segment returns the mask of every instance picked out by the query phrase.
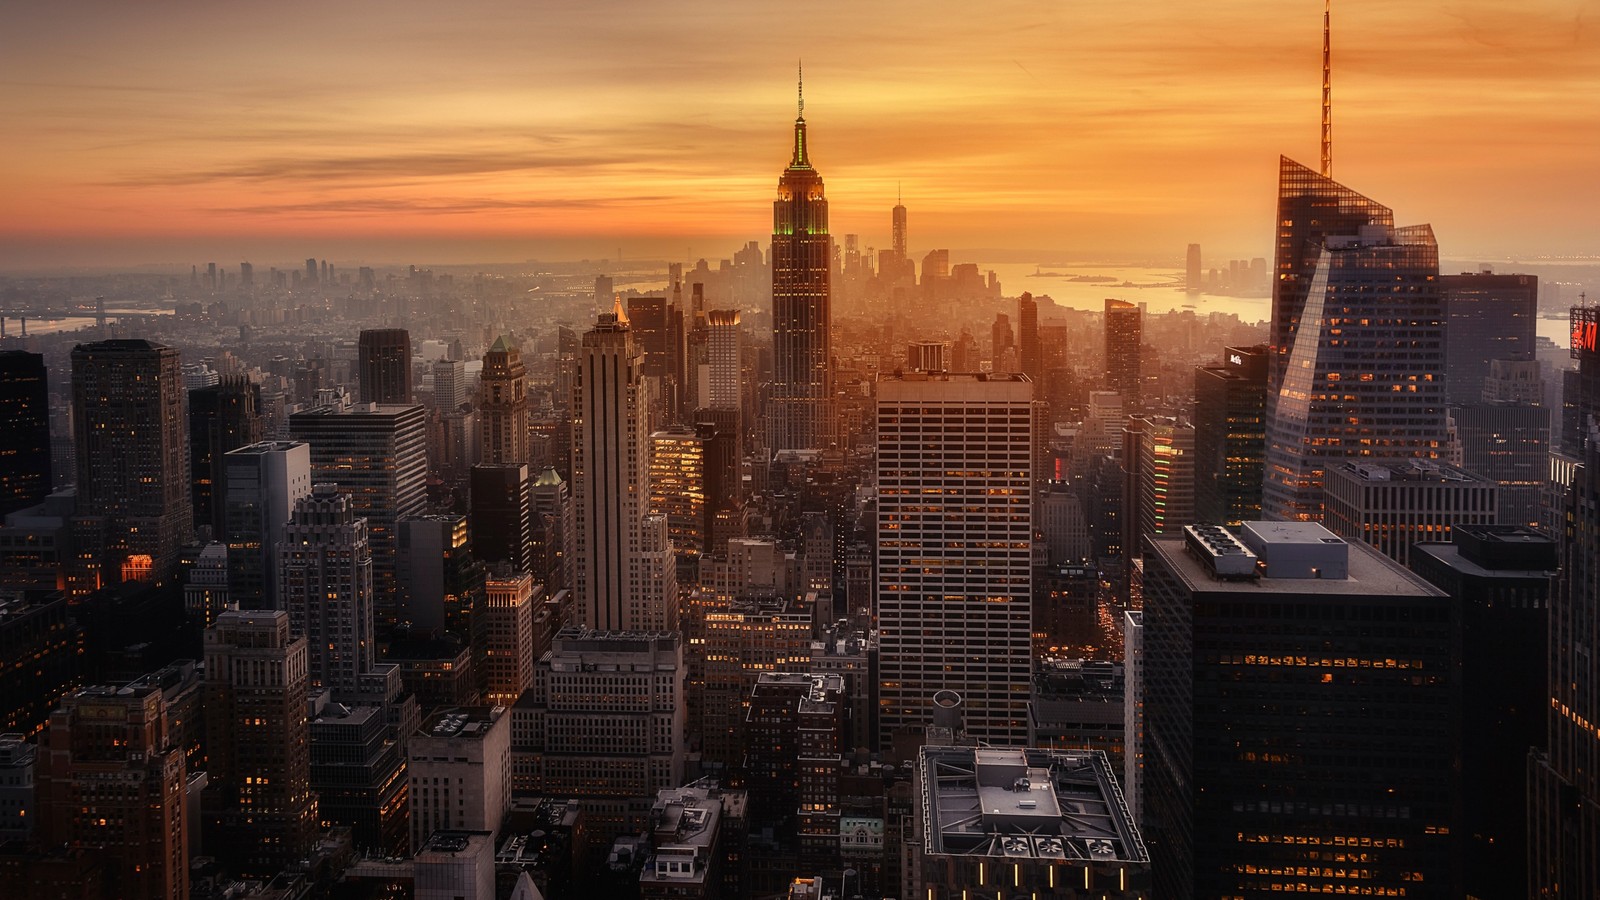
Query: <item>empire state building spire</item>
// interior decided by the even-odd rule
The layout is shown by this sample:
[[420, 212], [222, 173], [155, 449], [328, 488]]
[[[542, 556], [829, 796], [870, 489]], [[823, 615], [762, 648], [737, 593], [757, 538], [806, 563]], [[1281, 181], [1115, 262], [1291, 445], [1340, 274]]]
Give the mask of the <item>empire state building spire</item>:
[[804, 119], [803, 74], [803, 63], [798, 69], [798, 108], [795, 126], [793, 153], [789, 169], [811, 169], [806, 146], [806, 124]]

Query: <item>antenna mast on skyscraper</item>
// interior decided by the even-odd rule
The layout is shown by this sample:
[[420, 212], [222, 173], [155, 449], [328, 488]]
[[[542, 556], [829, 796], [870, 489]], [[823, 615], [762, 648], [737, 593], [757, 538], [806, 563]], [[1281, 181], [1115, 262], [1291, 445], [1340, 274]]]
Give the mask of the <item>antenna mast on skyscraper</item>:
[[803, 60], [797, 62], [797, 71], [798, 75], [797, 82], [798, 104], [798, 117], [803, 118], [804, 103], [803, 96]]
[[1332, 178], [1332, 123], [1331, 100], [1331, 65], [1330, 16], [1331, 0], [1325, 0], [1324, 21], [1324, 37], [1322, 53], [1322, 121], [1321, 144], [1321, 175], [1326, 178]]

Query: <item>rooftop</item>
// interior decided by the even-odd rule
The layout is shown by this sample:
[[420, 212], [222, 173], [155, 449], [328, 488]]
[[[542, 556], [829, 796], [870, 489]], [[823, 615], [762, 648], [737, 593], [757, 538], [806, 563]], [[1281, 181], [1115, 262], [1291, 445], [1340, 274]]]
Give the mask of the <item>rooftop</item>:
[[[1225, 579], [1217, 577], [1200, 558], [1187, 551], [1182, 538], [1151, 538], [1147, 541], [1151, 552], [1146, 557], [1147, 572], [1152, 556], [1159, 556], [1173, 573], [1195, 594], [1236, 594], [1259, 592], [1268, 595], [1430, 597], [1443, 595], [1423, 579], [1390, 560], [1378, 551], [1360, 542], [1340, 542], [1347, 554], [1345, 577], [1279, 577], [1272, 574], [1272, 568], [1254, 580]], [[1330, 535], [1322, 526], [1311, 523], [1272, 522], [1268, 523], [1246, 523], [1246, 527], [1267, 525], [1266, 533], [1285, 536], [1291, 556], [1299, 541], [1317, 534]], [[1267, 558], [1273, 550], [1270, 540], [1262, 557]]]
[[423, 721], [418, 733], [422, 736], [437, 738], [465, 738], [482, 739], [504, 712], [503, 707], [459, 707], [440, 710]]
[[919, 758], [924, 848], [931, 855], [977, 856], [1010, 859], [1148, 862], [1149, 857], [1102, 751], [1053, 751], [1015, 748], [999, 749], [924, 745]]

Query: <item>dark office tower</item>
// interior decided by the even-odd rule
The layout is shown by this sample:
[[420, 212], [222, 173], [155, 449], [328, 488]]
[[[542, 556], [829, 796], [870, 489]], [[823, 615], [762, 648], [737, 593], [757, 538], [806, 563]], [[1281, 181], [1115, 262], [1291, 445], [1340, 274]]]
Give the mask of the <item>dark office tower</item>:
[[998, 313], [991, 327], [991, 358], [995, 371], [1000, 371], [999, 367], [1004, 354], [1015, 346], [1015, 335], [1010, 322], [1009, 316], [1003, 313]]
[[1451, 408], [1462, 455], [1461, 467], [1498, 483], [1498, 522], [1544, 528], [1543, 492], [1548, 482], [1551, 444], [1550, 411], [1544, 404], [1544, 388], [1539, 361], [1531, 359], [1521, 361], [1492, 360], [1481, 401]]
[[43, 355], [20, 351], [0, 351], [0, 421], [6, 424], [0, 431], [0, 518], [11, 512], [41, 503], [51, 491], [52, 479], [47, 376]]
[[532, 479], [530, 491], [532, 515], [532, 571], [536, 579], [545, 585], [547, 596], [553, 596], [559, 591], [572, 589], [574, 582], [574, 511], [569, 487], [553, 467], [547, 467]]
[[72, 352], [73, 419], [77, 466], [77, 510], [74, 526], [87, 583], [114, 584], [128, 576], [161, 580], [175, 570], [179, 548], [192, 537], [192, 519], [180, 359], [177, 349], [144, 340], [111, 340], [79, 345]]
[[262, 441], [264, 428], [260, 386], [243, 377], [228, 377], [215, 385], [190, 391], [188, 395], [191, 477], [195, 528], [209, 527], [212, 540], [227, 540], [224, 458], [227, 452]]
[[1536, 898], [1600, 897], [1600, 862], [1595, 851], [1600, 838], [1600, 698], [1600, 658], [1592, 650], [1600, 641], [1600, 431], [1590, 429], [1571, 485], [1555, 520], [1562, 565], [1554, 586], [1550, 607], [1548, 692], [1542, 706], [1547, 713], [1546, 751], [1530, 759], [1529, 805], [1530, 819], [1528, 896]]
[[1200, 293], [1202, 288], [1202, 267], [1201, 244], [1190, 243], [1187, 249], [1185, 288], [1188, 293]]
[[1393, 227], [1391, 211], [1286, 158], [1282, 160], [1279, 205], [1278, 278], [1274, 299], [1274, 358], [1269, 373], [1267, 466], [1263, 492], [1264, 514], [1273, 519], [1320, 521], [1323, 513], [1323, 471], [1335, 461], [1355, 457], [1375, 460], [1440, 457], [1449, 443], [1444, 394], [1444, 310], [1438, 288], [1438, 250], [1430, 226]]
[[332, 689], [336, 697], [358, 693], [362, 676], [372, 671], [375, 658], [373, 595], [373, 563], [366, 520], [359, 517], [350, 499], [330, 484], [318, 483], [310, 495], [297, 501], [283, 541], [278, 545], [279, 609], [287, 611], [292, 633], [308, 640], [311, 687]]
[[422, 513], [426, 503], [426, 415], [423, 406], [359, 404], [351, 408], [321, 407], [290, 416], [289, 429], [294, 439], [310, 443], [313, 481], [336, 483], [340, 492], [349, 496], [357, 516], [365, 517], [371, 542], [377, 611], [381, 622], [392, 625], [396, 616], [397, 520]]
[[407, 405], [412, 404], [411, 351], [409, 333], [404, 329], [368, 329], [360, 331], [358, 351], [360, 398], [362, 402]]
[[245, 289], [253, 288], [254, 284], [253, 275], [253, 267], [251, 263], [243, 261], [240, 265], [240, 286]]
[[264, 441], [223, 454], [223, 492], [228, 550], [228, 585], [232, 604], [244, 610], [276, 608], [278, 595], [275, 554], [297, 500], [311, 492], [311, 454], [309, 445], [302, 442]]
[[52, 716], [37, 756], [35, 773], [36, 839], [41, 846], [71, 845], [91, 852], [108, 866], [108, 881], [117, 886], [106, 895], [131, 900], [187, 900], [189, 893], [189, 853], [191, 828], [185, 794], [187, 774], [183, 749], [174, 741], [162, 688], [154, 684], [124, 687], [94, 686], [64, 699]]
[[315, 285], [319, 281], [317, 259], [313, 258], [307, 258], [305, 262], [305, 279], [309, 285]]
[[1153, 538], [1146, 543], [1143, 610], [1144, 782], [1141, 805], [1153, 872], [1152, 895], [1166, 899], [1347, 894], [1417, 898], [1460, 898], [1453, 842], [1459, 835], [1459, 659], [1455, 656], [1454, 600], [1363, 544], [1347, 544], [1316, 523], [1246, 522], [1241, 543], [1218, 526], [1191, 526], [1182, 538]]
[[1534, 358], [1538, 281], [1536, 275], [1499, 275], [1486, 271], [1477, 274], [1441, 275], [1438, 280], [1444, 304], [1448, 337], [1445, 374], [1447, 404], [1454, 406], [1476, 403], [1481, 396], [1492, 360], [1530, 360]]
[[671, 630], [676, 628], [678, 606], [672, 554], [665, 517], [650, 514], [649, 431], [642, 354], [619, 302], [613, 313], [600, 315], [596, 326], [584, 334], [575, 393], [571, 482], [575, 512], [575, 596], [580, 622], [601, 630]]
[[600, 275], [595, 277], [594, 288], [594, 301], [596, 308], [602, 308], [611, 303], [615, 296], [613, 277]]
[[1104, 356], [1106, 389], [1117, 392], [1122, 398], [1124, 411], [1136, 411], [1141, 405], [1141, 379], [1142, 311], [1137, 305], [1108, 297], [1104, 303]]
[[480, 604], [484, 571], [472, 554], [468, 517], [452, 514], [436, 514], [408, 518], [399, 521], [400, 563], [397, 578], [400, 595], [400, 620], [409, 623], [413, 636], [438, 635], [447, 630], [464, 637], [470, 635], [469, 620], [473, 609]]
[[471, 472], [469, 518], [474, 556], [488, 566], [500, 563], [508, 564], [520, 572], [532, 572], [531, 546], [532, 542], [531, 495], [527, 466], [519, 464], [486, 464], [473, 467]]
[[518, 348], [500, 335], [483, 357], [477, 410], [479, 419], [481, 462], [487, 464], [526, 464], [529, 460], [529, 404], [527, 396], [527, 373]]
[[768, 450], [799, 449], [824, 449], [829, 446], [831, 431], [830, 285], [831, 250], [828, 226], [828, 208], [821, 176], [813, 169], [808, 156], [802, 98], [795, 125], [792, 160], [780, 178], [771, 246], [773, 321], [773, 383], [768, 408]]
[[657, 379], [658, 395], [664, 396], [669, 362], [668, 301], [664, 296], [634, 296], [627, 299], [627, 316], [630, 329], [643, 354], [643, 376]]
[[1410, 568], [1456, 600], [1461, 622], [1462, 723], [1463, 839], [1465, 897], [1527, 897], [1528, 750], [1544, 744], [1547, 704], [1547, 635], [1551, 574], [1558, 566], [1556, 542], [1527, 526], [1455, 526], [1450, 543], [1420, 542], [1412, 548]]
[[1570, 308], [1571, 332], [1570, 347], [1571, 357], [1577, 361], [1577, 367], [1563, 373], [1561, 450], [1569, 456], [1578, 457], [1582, 455], [1585, 442], [1593, 439], [1590, 433], [1591, 424], [1600, 419], [1600, 340], [1596, 337], [1600, 329], [1600, 307], [1577, 306]]
[[306, 855], [314, 842], [318, 826], [317, 801], [310, 788], [307, 713], [307, 643], [305, 637], [291, 637], [288, 613], [273, 611], [225, 611], [205, 633], [205, 711], [208, 784], [204, 794], [206, 852], [230, 862], [230, 870], [242, 876], [269, 879]]
[[[880, 628], [881, 738], [886, 748], [896, 730], [925, 725], [935, 692], [957, 691], [966, 701], [968, 732], [979, 739], [1011, 744], [1025, 741], [1030, 674], [1032, 387], [1024, 376], [912, 373], [879, 381], [877, 409], [878, 548], [877, 603]], [[945, 475], [955, 465], [962, 471], [958, 479]]]
[[1194, 394], [1195, 464], [1195, 522], [1232, 525], [1261, 518], [1263, 469], [1265, 458], [1265, 418], [1268, 353], [1266, 344], [1253, 347], [1226, 347], [1221, 365], [1196, 368]]
[[1030, 293], [1024, 292], [1020, 297], [1018, 303], [1018, 344], [1022, 372], [1037, 384], [1043, 384], [1043, 370], [1038, 321], [1038, 305]]

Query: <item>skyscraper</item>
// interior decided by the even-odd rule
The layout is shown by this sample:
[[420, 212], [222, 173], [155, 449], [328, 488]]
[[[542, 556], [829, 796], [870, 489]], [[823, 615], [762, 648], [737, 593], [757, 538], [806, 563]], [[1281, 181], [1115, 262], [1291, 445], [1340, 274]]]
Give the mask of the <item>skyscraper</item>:
[[1202, 288], [1202, 265], [1201, 244], [1191, 243], [1187, 247], [1185, 288], [1188, 293], [1200, 293]]
[[1142, 310], [1135, 304], [1107, 297], [1104, 307], [1104, 360], [1106, 388], [1121, 395], [1124, 410], [1136, 410], [1140, 407], [1141, 393], [1141, 378], [1140, 359], [1142, 339]]
[[404, 329], [363, 329], [359, 334], [358, 354], [360, 398], [362, 402], [389, 404], [412, 404], [411, 351], [409, 332]]
[[1378, 459], [1439, 458], [1448, 444], [1444, 389], [1445, 319], [1438, 284], [1438, 250], [1430, 226], [1393, 227], [1392, 211], [1285, 157], [1280, 165], [1279, 228], [1273, 326], [1274, 358], [1269, 373], [1267, 460], [1263, 508], [1269, 519], [1320, 520], [1323, 513], [1323, 472], [1334, 461], [1354, 457]]
[[827, 448], [830, 440], [831, 426], [830, 286], [831, 250], [828, 226], [828, 207], [820, 174], [812, 167], [808, 155], [802, 97], [795, 125], [791, 163], [780, 177], [771, 245], [774, 349], [772, 394], [768, 406], [768, 450]]
[[333, 483], [350, 498], [354, 516], [364, 517], [372, 552], [374, 587], [380, 620], [388, 624], [396, 620], [398, 609], [396, 578], [399, 519], [422, 513], [426, 503], [426, 413], [421, 405], [385, 405], [365, 402], [346, 409], [335, 406], [320, 407], [290, 415], [290, 432], [296, 439], [310, 443], [313, 481]]
[[1230, 525], [1261, 519], [1262, 472], [1265, 455], [1265, 418], [1268, 358], [1266, 345], [1251, 347], [1225, 347], [1222, 365], [1197, 367], [1195, 374], [1194, 402], [1195, 458], [1195, 522]]
[[224, 473], [225, 453], [263, 440], [263, 423], [260, 385], [241, 377], [228, 377], [213, 385], [188, 392], [193, 519], [196, 529], [209, 526], [212, 540], [226, 540], [226, 519]]
[[935, 692], [954, 690], [964, 699], [968, 732], [981, 740], [1019, 744], [1025, 740], [1030, 676], [1032, 386], [1024, 376], [912, 373], [879, 381], [877, 406], [878, 592], [883, 740], [902, 727], [925, 724]]
[[11, 512], [43, 502], [52, 489], [51, 448], [49, 429], [49, 398], [44, 355], [18, 351], [0, 351], [0, 421], [6, 425], [0, 432], [0, 518]]
[[619, 302], [612, 313], [600, 315], [596, 326], [584, 334], [575, 389], [573, 436], [572, 490], [575, 510], [576, 596], [581, 622], [599, 630], [675, 629], [677, 618], [676, 580], [665, 518], [649, 514], [649, 470], [648, 393], [643, 383], [642, 356]]
[[[1548, 725], [1546, 750], [1529, 761], [1529, 896], [1537, 898], [1591, 897], [1600, 894], [1600, 872], [1595, 851], [1596, 836], [1600, 834], [1600, 729], [1600, 659], [1590, 650], [1600, 642], [1600, 432], [1590, 427], [1581, 451], [1581, 461], [1555, 519], [1561, 567], [1550, 600], [1548, 692], [1544, 703]], [[1588, 344], [1590, 356], [1594, 345], [1592, 332]]]
[[474, 556], [486, 564], [506, 563], [518, 571], [532, 571], [531, 545], [533, 541], [533, 525], [529, 474], [526, 465], [518, 464], [475, 465], [471, 471], [469, 516]]
[[208, 786], [205, 793], [207, 852], [227, 858], [241, 874], [268, 879], [307, 854], [317, 833], [317, 801], [311, 791], [307, 708], [307, 643], [305, 637], [291, 637], [289, 615], [281, 610], [223, 613], [205, 633], [206, 688], [205, 709]]
[[492, 706], [512, 706], [526, 689], [532, 687], [534, 676], [533, 628], [534, 608], [543, 598], [543, 591], [527, 573], [502, 572], [490, 575], [486, 582], [481, 635], [481, 668], [479, 672], [485, 702]]
[[1266, 897], [1292, 893], [1460, 898], [1453, 853], [1458, 835], [1459, 676], [1453, 599], [1364, 545], [1345, 543], [1316, 523], [1248, 522], [1242, 543], [1217, 526], [1193, 526], [1181, 537], [1147, 540], [1142, 626], [1144, 722], [1142, 814], [1154, 872], [1153, 895], [1165, 898]]
[[145, 340], [110, 340], [78, 345], [72, 352], [72, 389], [77, 468], [78, 513], [74, 518], [74, 530], [84, 562], [94, 571], [85, 580], [104, 584], [122, 581], [124, 569], [160, 580], [173, 572], [180, 547], [192, 537], [192, 508], [189, 494], [187, 434], [178, 350]]
[[1036, 384], [1043, 384], [1043, 363], [1039, 336], [1038, 313], [1038, 305], [1030, 293], [1024, 292], [1018, 299], [1018, 342], [1021, 370]]
[[303, 442], [267, 441], [230, 451], [223, 455], [224, 482], [223, 487], [228, 553], [230, 599], [239, 609], [275, 609], [278, 599], [275, 555], [296, 502], [311, 492], [311, 447]]
[[480, 381], [478, 412], [481, 434], [481, 462], [487, 464], [525, 464], [529, 462], [529, 406], [527, 396], [527, 374], [518, 347], [501, 335], [484, 355]]
[[108, 878], [116, 883], [115, 895], [128, 900], [186, 900], [189, 896], [189, 853], [191, 829], [185, 795], [187, 775], [184, 751], [174, 739], [161, 686], [149, 683], [122, 688], [108, 686], [92, 687], [64, 699], [52, 716], [37, 757], [35, 838], [44, 846], [68, 844], [92, 851], [107, 862]]
[[1484, 272], [1439, 276], [1440, 290], [1446, 315], [1448, 340], [1445, 374], [1447, 402], [1451, 407], [1479, 402], [1493, 360], [1533, 360], [1537, 315], [1538, 277], [1528, 275]]
[[283, 541], [278, 545], [279, 609], [287, 610], [293, 634], [308, 640], [311, 687], [329, 688], [337, 695], [357, 692], [361, 676], [371, 671], [375, 660], [372, 559], [366, 520], [358, 517], [352, 502], [331, 484], [315, 484], [311, 494], [297, 501]]

